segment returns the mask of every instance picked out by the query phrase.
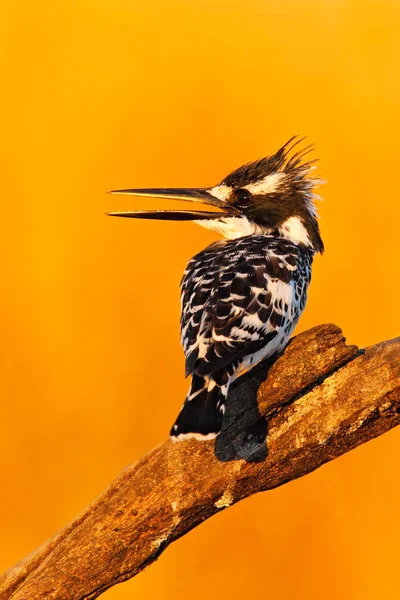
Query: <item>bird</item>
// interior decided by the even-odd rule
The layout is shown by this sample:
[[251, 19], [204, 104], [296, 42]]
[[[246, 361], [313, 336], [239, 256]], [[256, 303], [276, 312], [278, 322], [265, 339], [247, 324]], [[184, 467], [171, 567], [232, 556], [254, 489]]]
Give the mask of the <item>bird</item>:
[[294, 135], [274, 154], [248, 163], [234, 170], [218, 184], [207, 188], [150, 188], [114, 190], [110, 193], [144, 197], [176, 199], [206, 205], [209, 210], [135, 210], [111, 212], [111, 216], [133, 218], [190, 221], [221, 234], [222, 238], [214, 242], [189, 260], [181, 281], [181, 341], [185, 355], [186, 375], [191, 377], [190, 388], [177, 418], [170, 432], [171, 440], [180, 441], [192, 438], [203, 441], [215, 438], [221, 431], [229, 389], [233, 381], [250, 370], [262, 360], [281, 355], [305, 307], [314, 255], [324, 252], [315, 201], [320, 198], [314, 192], [315, 187], [324, 182], [313, 175], [316, 161], [307, 155], [315, 148], [310, 144], [299, 151], [299, 144], [305, 140]]

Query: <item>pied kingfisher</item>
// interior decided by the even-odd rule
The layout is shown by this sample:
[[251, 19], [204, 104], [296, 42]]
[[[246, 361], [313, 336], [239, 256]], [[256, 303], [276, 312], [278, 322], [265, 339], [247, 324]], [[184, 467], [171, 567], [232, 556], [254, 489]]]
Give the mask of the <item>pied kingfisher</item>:
[[204, 227], [221, 233], [226, 238], [212, 244], [188, 261], [181, 283], [181, 339], [186, 358], [186, 376], [191, 375], [190, 389], [170, 434], [174, 441], [192, 437], [201, 440], [212, 439], [220, 432], [229, 386], [237, 378], [262, 360], [283, 351], [305, 306], [314, 253], [324, 250], [318, 224], [313, 189], [321, 181], [310, 176], [315, 160], [304, 161], [304, 156], [311, 150], [310, 146], [292, 154], [299, 141], [294, 136], [273, 155], [242, 166], [231, 173], [219, 184], [210, 188], [128, 189], [111, 192], [136, 196], [169, 198], [202, 203], [213, 207], [212, 211], [195, 210], [114, 212], [109, 215], [134, 218], [192, 221]]

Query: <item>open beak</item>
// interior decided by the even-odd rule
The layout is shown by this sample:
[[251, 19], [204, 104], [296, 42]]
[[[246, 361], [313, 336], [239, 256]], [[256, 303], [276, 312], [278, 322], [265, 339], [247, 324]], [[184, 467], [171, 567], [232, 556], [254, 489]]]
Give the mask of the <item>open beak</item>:
[[183, 221], [194, 220], [215, 219], [228, 216], [233, 216], [237, 215], [239, 211], [232, 207], [226, 202], [215, 197], [205, 189], [199, 188], [161, 188], [157, 189], [132, 189], [114, 190], [109, 193], [114, 194], [119, 194], [142, 197], [151, 197], [158, 198], [173, 199], [182, 201], [195, 202], [208, 205], [215, 209], [209, 211], [201, 210], [147, 210], [111, 212], [107, 215], [114, 216], [132, 218], [150, 219]]

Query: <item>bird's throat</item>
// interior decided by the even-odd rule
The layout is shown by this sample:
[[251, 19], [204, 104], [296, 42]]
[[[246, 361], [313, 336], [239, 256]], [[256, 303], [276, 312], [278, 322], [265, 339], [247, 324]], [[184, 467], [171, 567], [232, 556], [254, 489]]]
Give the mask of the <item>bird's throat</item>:
[[267, 235], [271, 233], [271, 230], [265, 227], [261, 227], [250, 221], [245, 217], [225, 217], [217, 219], [211, 219], [195, 221], [194, 222], [203, 227], [217, 232], [223, 235], [227, 239], [235, 239], [246, 236], [262, 234]]

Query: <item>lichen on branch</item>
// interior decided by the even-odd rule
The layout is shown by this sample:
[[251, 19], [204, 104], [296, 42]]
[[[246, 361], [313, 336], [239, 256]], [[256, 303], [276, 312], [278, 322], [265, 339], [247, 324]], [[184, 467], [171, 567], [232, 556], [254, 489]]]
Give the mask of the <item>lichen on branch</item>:
[[333, 325], [321, 325], [295, 337], [276, 363], [262, 363], [232, 386], [221, 435], [214, 441], [200, 443], [194, 440], [177, 443], [166, 440], [121, 473], [101, 496], [73, 521], [0, 578], [0, 600], [61, 600], [95, 599], [113, 585], [131, 578], [155, 560], [172, 542], [216, 513], [253, 494], [276, 487], [312, 471], [324, 463], [381, 434], [400, 423], [400, 339], [380, 343], [363, 351], [347, 345], [340, 329]]

